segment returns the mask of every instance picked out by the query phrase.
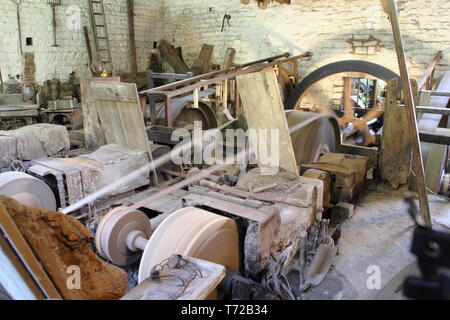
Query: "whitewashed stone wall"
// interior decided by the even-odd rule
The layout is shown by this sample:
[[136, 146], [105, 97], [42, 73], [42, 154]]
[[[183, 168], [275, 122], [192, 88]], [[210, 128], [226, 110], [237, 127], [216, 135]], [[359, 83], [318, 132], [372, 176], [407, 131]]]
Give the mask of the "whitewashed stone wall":
[[[68, 79], [70, 73], [74, 71], [80, 76], [89, 75], [88, 66], [88, 56], [82, 26], [88, 26], [91, 31], [88, 0], [63, 0], [61, 6], [56, 6], [57, 30], [57, 42], [59, 47], [53, 48], [52, 13], [51, 6], [47, 4], [45, 0], [22, 0], [20, 7], [23, 51], [35, 53], [36, 79], [38, 83], [55, 77], [64, 81]], [[144, 70], [148, 68], [150, 51], [153, 47], [153, 42], [159, 40], [162, 26], [162, 2], [155, 0], [136, 0], [135, 9], [136, 41], [138, 60], [138, 70]], [[15, 4], [10, 0], [0, 0], [0, 67], [5, 81], [9, 75], [23, 74], [23, 59], [19, 53], [18, 28]], [[126, 0], [104, 0], [114, 65], [117, 72], [130, 72], [128, 20]], [[77, 18], [77, 11], [80, 11], [80, 28], [70, 22]], [[33, 46], [26, 46], [24, 40], [28, 37], [33, 37]]]
[[[300, 73], [305, 75], [321, 66], [334, 61], [351, 59], [375, 62], [398, 72], [397, 63], [390, 24], [380, 5], [380, 0], [292, 0], [290, 5], [273, 3], [266, 9], [259, 9], [253, 0], [249, 5], [242, 5], [239, 0], [193, 0], [189, 1], [175, 0], [164, 0], [164, 34], [167, 39], [182, 47], [187, 63], [192, 64], [203, 43], [213, 44], [215, 48], [214, 57], [215, 63], [222, 63], [226, 47], [233, 47], [237, 50], [236, 61], [242, 63], [288, 51], [293, 55], [309, 51], [313, 53], [312, 61], [305, 61], [300, 64]], [[450, 2], [446, 0], [401, 0], [396, 2], [399, 8], [399, 16], [411, 73], [413, 77], [418, 78], [433, 59], [434, 55], [439, 51], [450, 47]], [[335, 104], [340, 100], [342, 93], [339, 82], [334, 78], [319, 84], [318, 89], [324, 99]], [[438, 69], [438, 74], [448, 68], [449, 54], [448, 50]], [[230, 26], [226, 25], [221, 33], [222, 21], [225, 14], [231, 15]], [[328, 96], [323, 97], [324, 90]]]
[[[312, 60], [300, 62], [300, 74], [305, 75], [321, 66], [338, 60], [357, 59], [375, 62], [398, 72], [390, 26], [378, 0], [293, 0], [290, 5], [271, 4], [266, 10], [257, 8], [256, 1], [244, 6], [239, 0], [136, 0], [135, 18], [138, 61], [138, 68], [141, 72], [147, 69], [154, 43], [164, 38], [182, 47], [186, 62], [191, 66], [203, 43], [214, 44], [214, 63], [221, 64], [227, 47], [233, 47], [237, 50], [236, 62], [242, 63], [287, 51], [294, 55], [308, 51], [313, 52]], [[71, 13], [68, 8], [79, 7], [81, 14], [81, 26], [90, 26], [88, 0], [65, 0], [56, 9], [58, 24], [57, 30], [58, 48], [53, 48], [51, 8], [44, 0], [22, 0], [21, 9], [23, 47], [25, 52], [35, 52], [36, 81], [41, 82], [56, 77], [64, 81], [73, 70], [80, 76], [88, 75], [87, 63], [88, 59], [82, 29], [73, 30], [67, 25]], [[412, 76], [416, 78], [420, 76], [438, 50], [444, 50], [450, 47], [450, 2], [446, 0], [397, 0], [407, 54]], [[23, 59], [18, 53], [16, 8], [11, 0], [0, 0], [0, 65], [4, 81], [8, 74], [23, 74]], [[130, 72], [127, 10], [125, 0], [104, 0], [106, 9], [114, 63], [118, 72]], [[317, 89], [323, 99], [335, 105], [339, 102], [342, 92], [338, 78], [334, 77], [320, 84]], [[438, 75], [448, 68], [449, 54], [447, 50], [441, 63], [438, 67]], [[224, 14], [231, 14], [230, 27], [225, 23], [223, 33], [221, 29]], [[25, 37], [33, 37], [33, 47], [25, 46]]]

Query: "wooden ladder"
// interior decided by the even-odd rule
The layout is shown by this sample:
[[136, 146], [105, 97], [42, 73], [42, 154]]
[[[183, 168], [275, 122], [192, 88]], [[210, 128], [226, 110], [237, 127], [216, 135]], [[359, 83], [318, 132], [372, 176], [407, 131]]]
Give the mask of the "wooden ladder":
[[89, 0], [89, 4], [95, 45], [97, 58], [97, 62], [101, 65], [102, 69], [106, 70], [112, 73], [114, 68], [112, 58], [108, 33], [107, 27], [106, 18], [104, 7], [103, 0]]

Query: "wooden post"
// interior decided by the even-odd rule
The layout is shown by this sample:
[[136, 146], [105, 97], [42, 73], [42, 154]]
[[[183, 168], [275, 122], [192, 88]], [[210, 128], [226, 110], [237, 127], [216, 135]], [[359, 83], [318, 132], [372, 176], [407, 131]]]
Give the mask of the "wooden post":
[[136, 50], [135, 31], [134, 9], [134, 0], [127, 0], [128, 12], [129, 34], [130, 53], [131, 73], [132, 73], [134, 77], [136, 77], [137, 71], [137, 54]]
[[89, 38], [88, 27], [86, 26], [83, 27], [85, 41], [88, 54], [89, 63], [89, 67], [91, 71], [92, 75], [96, 76], [95, 75], [95, 73], [92, 67], [93, 63], [93, 56]]
[[415, 105], [410, 80], [402, 38], [395, 4], [393, 0], [380, 0], [384, 10], [389, 16], [393, 32], [395, 46], [396, 48], [402, 84], [405, 100], [405, 104], [412, 141], [413, 157], [413, 167], [415, 171], [419, 199], [422, 218], [425, 226], [430, 227], [432, 226], [428, 202], [422, 158], [416, 115]]
[[165, 40], [161, 40], [159, 44], [158, 49], [159, 50], [161, 54], [174, 69], [176, 73], [182, 74], [190, 71], [188, 67], [171, 46], [169, 42]]
[[409, 176], [411, 160], [411, 139], [410, 132], [408, 128], [408, 120], [405, 107], [398, 106], [397, 95], [398, 84], [396, 79], [393, 79], [388, 82], [385, 103], [384, 121], [380, 157], [380, 171], [382, 179], [389, 182], [393, 188], [397, 188], [402, 185], [407, 184]]
[[352, 93], [351, 82], [351, 78], [349, 77], [344, 77], [344, 112], [345, 112], [347, 116], [353, 116], [353, 111], [354, 103], [351, 97]]
[[205, 73], [208, 72], [211, 63], [213, 52], [214, 46], [205, 44], [204, 43], [199, 54], [192, 67], [192, 69], [195, 75], [200, 75]]
[[230, 68], [233, 64], [236, 51], [234, 48], [227, 48], [227, 50], [225, 54], [224, 63], [222, 67], [222, 69], [226, 69]]
[[372, 107], [375, 107], [377, 104], [378, 86], [378, 80], [375, 79], [373, 83], [372, 100]]

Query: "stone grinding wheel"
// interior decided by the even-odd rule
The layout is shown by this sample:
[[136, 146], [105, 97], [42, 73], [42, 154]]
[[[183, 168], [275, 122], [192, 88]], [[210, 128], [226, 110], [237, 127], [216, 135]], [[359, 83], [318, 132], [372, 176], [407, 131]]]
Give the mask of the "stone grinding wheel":
[[[429, 189], [435, 193], [439, 193], [441, 188], [442, 182], [446, 169], [447, 162], [448, 158], [448, 146], [444, 145], [434, 144], [427, 144], [421, 146], [428, 149], [421, 149], [424, 153], [425, 170], [426, 184]], [[450, 131], [450, 129], [442, 128], [437, 128], [436, 133], [448, 134]]]
[[132, 251], [127, 246], [127, 236], [133, 231], [138, 231], [143, 238], [148, 239], [151, 235], [151, 224], [149, 218], [142, 212], [138, 210], [126, 213], [122, 212], [127, 207], [119, 207], [112, 210], [105, 215], [98, 226], [95, 238], [96, 247], [100, 255], [104, 258], [119, 266], [125, 266], [133, 263], [139, 259], [141, 255], [141, 250]]
[[[333, 119], [327, 116], [315, 113], [290, 110], [285, 112], [289, 128], [292, 128], [303, 123], [311, 122], [295, 132], [291, 133], [291, 137], [298, 166], [299, 165], [305, 164], [317, 161], [324, 153], [334, 152], [337, 146], [338, 136], [336, 127], [337, 123], [333, 124]], [[318, 119], [311, 120], [316, 117]]]
[[[184, 98], [174, 100], [172, 105], [173, 111], [172, 119], [174, 128], [184, 128], [190, 130], [194, 130], [194, 122], [197, 121], [202, 122], [202, 129], [206, 130], [218, 127], [217, 126], [217, 122], [215, 114], [211, 107], [207, 104], [199, 101], [199, 105], [198, 109], [192, 107], [193, 103], [192, 100]], [[157, 112], [156, 120], [155, 120], [154, 124], [161, 125], [166, 125], [165, 112], [165, 108], [161, 107]]]
[[22, 204], [33, 207], [52, 211], [56, 211], [57, 207], [55, 196], [49, 186], [42, 181], [28, 174], [21, 172], [8, 172], [0, 174], [0, 194], [10, 197]]
[[174, 254], [194, 257], [223, 265], [234, 271], [239, 271], [239, 241], [238, 232], [236, 224], [233, 220], [201, 209], [188, 207], [181, 209], [171, 215], [165, 220], [158, 227], [148, 242], [141, 259], [138, 281], [140, 283], [150, 277], [152, 268]]

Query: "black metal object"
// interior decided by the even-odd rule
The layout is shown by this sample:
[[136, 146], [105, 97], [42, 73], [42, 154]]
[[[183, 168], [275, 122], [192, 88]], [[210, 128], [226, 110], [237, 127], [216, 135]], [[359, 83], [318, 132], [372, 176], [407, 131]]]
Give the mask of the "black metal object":
[[223, 18], [221, 32], [225, 31], [224, 30], [225, 24], [225, 20], [230, 28], [231, 27], [230, 22], [229, 22], [231, 18], [231, 15], [225, 14]]
[[405, 280], [404, 287], [404, 295], [410, 298], [421, 300], [427, 299], [438, 300], [450, 300], [450, 233], [433, 230], [422, 226], [418, 219], [419, 214], [412, 195], [406, 195], [405, 201], [409, 207], [409, 213], [415, 222], [417, 226], [414, 232], [411, 252], [418, 257], [418, 263], [422, 277], [409, 277]]

